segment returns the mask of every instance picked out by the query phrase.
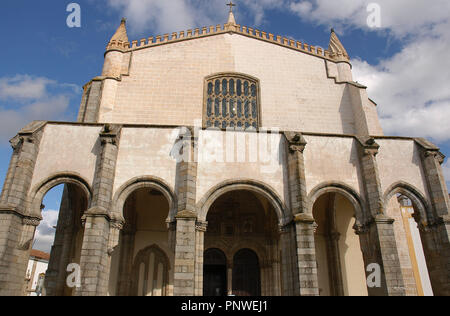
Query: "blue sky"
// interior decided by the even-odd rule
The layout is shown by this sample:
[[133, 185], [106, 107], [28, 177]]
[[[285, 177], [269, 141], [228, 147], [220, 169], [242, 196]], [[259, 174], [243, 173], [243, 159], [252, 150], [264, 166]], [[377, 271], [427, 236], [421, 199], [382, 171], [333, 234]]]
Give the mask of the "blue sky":
[[[450, 156], [450, 63], [448, 56], [450, 49], [450, 0], [381, 0], [377, 1], [357, 0], [236, 0], [235, 14], [238, 23], [327, 48], [330, 28], [335, 28], [351, 57], [355, 80], [368, 86], [369, 95], [376, 103], [386, 135], [423, 136], [438, 144], [445, 156]], [[4, 48], [0, 52], [1, 65], [0, 70], [0, 185], [3, 184], [11, 153], [8, 142], [24, 125], [33, 120], [53, 120], [74, 121], [79, 107], [83, 85], [102, 72], [104, 48], [125, 15], [127, 23], [130, 40], [192, 28], [226, 23], [228, 13], [225, 0], [91, 0], [76, 1], [81, 7], [81, 28], [70, 28], [66, 25], [68, 1], [54, 0], [1, 0], [0, 5], [0, 31]], [[381, 28], [369, 28], [367, 24], [367, 5], [371, 2], [377, 3], [381, 10]], [[48, 208], [57, 209], [57, 196], [61, 194], [60, 188], [47, 199]], [[450, 163], [447, 159], [443, 167], [446, 177], [450, 181]]]

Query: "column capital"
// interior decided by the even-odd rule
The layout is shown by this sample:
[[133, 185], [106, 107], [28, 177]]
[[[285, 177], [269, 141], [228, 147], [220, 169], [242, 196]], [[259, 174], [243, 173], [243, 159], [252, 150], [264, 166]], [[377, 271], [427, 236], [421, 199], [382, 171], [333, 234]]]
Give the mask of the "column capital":
[[209, 222], [197, 221], [196, 224], [196, 228], [195, 226], [196, 231], [205, 232], [207, 231], [208, 223]]
[[289, 147], [289, 151], [292, 153], [298, 152], [303, 153], [305, 148], [307, 144], [306, 140], [300, 132], [284, 132], [284, 134], [288, 143]]
[[445, 155], [443, 154], [438, 150], [425, 150], [423, 153], [424, 158], [432, 157], [437, 160], [438, 163], [442, 165], [443, 164], [445, 159]]
[[119, 142], [120, 138], [120, 134], [122, 126], [121, 125], [117, 125], [105, 124], [102, 130], [99, 135], [100, 137], [101, 144], [104, 145], [108, 144], [117, 145]]
[[374, 217], [373, 222], [379, 224], [393, 224], [395, 221], [395, 219], [389, 217], [384, 214], [380, 214], [382, 213], [378, 214]]
[[380, 146], [373, 137], [357, 137], [358, 140], [363, 150], [363, 154], [365, 155], [369, 155], [374, 157], [378, 154]]
[[24, 217], [22, 220], [22, 223], [25, 225], [38, 227], [42, 219], [41, 218], [31, 217]]
[[312, 215], [304, 213], [302, 213], [294, 215], [294, 222], [297, 223], [315, 224], [315, 220], [312, 216]]

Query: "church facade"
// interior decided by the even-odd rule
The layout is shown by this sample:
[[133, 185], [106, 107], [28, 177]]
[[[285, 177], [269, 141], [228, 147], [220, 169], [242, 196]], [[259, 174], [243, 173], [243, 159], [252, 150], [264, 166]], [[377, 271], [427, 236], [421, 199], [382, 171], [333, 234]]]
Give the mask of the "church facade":
[[[129, 42], [124, 19], [107, 46], [102, 74], [85, 85], [77, 122], [31, 122], [11, 140], [13, 153], [0, 200], [0, 295], [20, 295], [36, 228], [42, 219], [41, 206], [44, 195], [56, 185], [65, 184], [54, 244], [45, 281], [46, 295], [139, 295], [143, 296], [286, 295], [421, 295], [426, 282], [435, 295], [450, 295], [450, 202], [441, 166], [444, 158], [437, 147], [424, 139], [385, 136], [380, 126], [375, 103], [367, 97], [366, 87], [353, 81], [348, 53], [333, 30], [327, 50], [236, 24], [232, 11], [226, 24]], [[409, 231], [402, 223], [402, 209], [398, 196], [412, 204], [409, 219], [416, 221], [416, 244], [412, 244]], [[71, 288], [67, 282], [69, 265], [79, 267], [81, 283]]]

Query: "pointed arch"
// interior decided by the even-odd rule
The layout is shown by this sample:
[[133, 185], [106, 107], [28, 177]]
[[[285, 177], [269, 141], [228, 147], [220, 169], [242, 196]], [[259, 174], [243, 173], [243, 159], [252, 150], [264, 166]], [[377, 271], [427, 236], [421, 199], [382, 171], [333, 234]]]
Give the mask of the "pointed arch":
[[383, 196], [383, 201], [384, 205], [387, 205], [392, 197], [397, 194], [401, 194], [406, 196], [412, 201], [414, 208], [419, 214], [421, 221], [425, 224], [433, 221], [434, 214], [433, 214], [431, 205], [430, 204], [420, 191], [420, 190], [408, 183], [403, 181], [398, 181], [387, 188]]

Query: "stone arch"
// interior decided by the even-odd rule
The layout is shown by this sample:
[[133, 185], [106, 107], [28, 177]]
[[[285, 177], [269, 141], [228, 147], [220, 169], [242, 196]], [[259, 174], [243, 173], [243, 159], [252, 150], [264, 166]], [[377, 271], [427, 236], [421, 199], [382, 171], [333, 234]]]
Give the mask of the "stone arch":
[[[132, 294], [133, 292], [136, 296], [138, 292], [139, 276], [140, 271], [138, 266], [142, 263], [148, 264], [149, 255], [153, 253], [155, 259], [155, 263], [160, 263], [163, 265], [162, 286], [161, 290], [163, 296], [167, 296], [168, 292], [169, 274], [170, 269], [171, 271], [170, 260], [165, 251], [155, 244], [154, 244], [139, 251], [133, 260], [133, 267], [134, 273], [132, 276]], [[150, 271], [148, 266], [146, 269], [147, 275]], [[148, 284], [144, 284], [144, 288], [146, 288]], [[153, 268], [157, 269], [156, 264]]]
[[340, 193], [350, 201], [354, 208], [355, 212], [356, 221], [356, 225], [360, 225], [364, 224], [367, 220], [364, 204], [362, 199], [358, 193], [352, 188], [345, 183], [337, 182], [326, 182], [319, 185], [312, 189], [308, 196], [308, 203], [307, 214], [310, 214], [312, 217], [314, 205], [318, 198], [324, 194], [329, 193]]
[[248, 249], [254, 252], [257, 255], [259, 262], [261, 268], [267, 264], [267, 254], [265, 250], [265, 249], [256, 243], [253, 242], [249, 240], [242, 240], [242, 241], [234, 245], [233, 246], [229, 251], [230, 256], [230, 260], [233, 260], [235, 256], [240, 250], [244, 249]]
[[140, 250], [138, 252], [135, 257], [133, 261], [135, 261], [137, 257], [141, 254], [149, 252], [154, 251], [163, 256], [165, 261], [167, 262], [167, 266], [168, 270], [171, 270], [170, 259], [167, 255], [165, 251], [156, 244], [153, 244]]
[[291, 218], [289, 209], [288, 208], [278, 195], [273, 188], [259, 181], [251, 180], [242, 180], [231, 180], [220, 183], [207, 192], [197, 205], [198, 215], [198, 219], [202, 221], [206, 221], [207, 215], [214, 202], [222, 195], [229, 192], [239, 190], [245, 190], [257, 193], [268, 199], [268, 200], [274, 208], [277, 215], [279, 225], [282, 226], [290, 222]]
[[204, 79], [207, 80], [218, 78], [228, 75], [233, 75], [249, 79], [255, 81], [259, 83], [260, 81], [258, 78], [245, 73], [235, 72], [217, 72], [219, 73], [214, 73], [205, 77]]
[[412, 185], [402, 181], [400, 181], [391, 185], [385, 192], [383, 196], [383, 201], [384, 205], [387, 205], [392, 197], [397, 194], [401, 194], [406, 196], [412, 201], [414, 208], [419, 214], [422, 224], [427, 225], [427, 223], [433, 222], [433, 217], [432, 210], [431, 206], [422, 194], [417, 188]]
[[41, 211], [41, 207], [42, 201], [47, 192], [57, 185], [64, 184], [73, 184], [78, 186], [84, 192], [87, 199], [89, 206], [91, 199], [92, 195], [92, 191], [87, 181], [82, 177], [79, 174], [67, 172], [65, 173], [57, 173], [50, 176], [45, 179], [35, 186], [32, 190], [30, 194], [28, 203], [29, 205], [28, 209], [29, 215], [38, 218], [42, 218]]
[[123, 209], [125, 202], [130, 195], [135, 191], [141, 188], [151, 188], [160, 191], [164, 195], [167, 200], [169, 204], [169, 210], [168, 219], [170, 222], [174, 222], [177, 211], [177, 200], [175, 195], [169, 185], [163, 180], [159, 178], [151, 176], [140, 176], [132, 179], [128, 181], [119, 188], [116, 192], [113, 198], [113, 211], [116, 216], [123, 220], [124, 218], [123, 213]]

